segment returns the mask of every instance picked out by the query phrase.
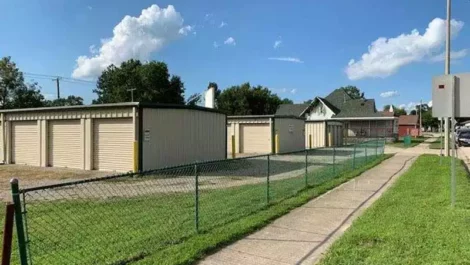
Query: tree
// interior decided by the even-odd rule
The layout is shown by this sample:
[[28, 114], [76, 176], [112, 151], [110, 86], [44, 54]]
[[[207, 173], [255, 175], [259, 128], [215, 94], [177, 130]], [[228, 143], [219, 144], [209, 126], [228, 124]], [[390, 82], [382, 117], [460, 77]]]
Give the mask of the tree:
[[98, 80], [96, 89], [92, 90], [99, 96], [96, 100], [92, 100], [94, 104], [103, 103], [109, 103], [128, 102], [132, 100], [131, 89], [135, 89], [133, 92], [135, 101], [158, 103], [184, 104], [184, 84], [179, 76], [170, 76], [166, 63], [153, 61], [143, 64], [138, 60], [131, 59], [124, 62], [119, 66], [111, 65], [105, 70], [102, 73]]
[[303, 104], [310, 104], [314, 101], [311, 99], [304, 101]]
[[394, 115], [397, 116], [407, 115], [407, 113], [405, 109], [403, 108], [395, 108], [397, 109], [393, 109], [395, 110]]
[[274, 114], [279, 106], [283, 102], [276, 94], [272, 94], [268, 88], [260, 86], [252, 87], [249, 83], [245, 83], [238, 86], [233, 86], [222, 91], [218, 99], [218, 103], [217, 108], [229, 115], [261, 115]]
[[284, 104], [293, 104], [293, 101], [291, 99], [285, 98], [283, 99], [282, 99], [281, 103]]
[[339, 88], [345, 90], [346, 93], [353, 99], [357, 99], [364, 98], [364, 95], [365, 94], [361, 93], [360, 89], [355, 86], [347, 85], [349, 86], [341, 87]]
[[48, 106], [49, 107], [64, 106], [68, 106], [83, 105], [83, 98], [78, 96], [71, 95], [66, 98], [61, 98], [53, 100], [47, 100], [44, 105]]
[[3, 57], [0, 61], [0, 105], [2, 109], [21, 108], [27, 108], [42, 107], [44, 104], [44, 98], [40, 91], [40, 88], [37, 83], [26, 83], [24, 80], [23, 73], [18, 69], [16, 65], [11, 59], [11, 57]]
[[410, 115], [417, 115], [417, 111], [415, 110], [411, 110], [410, 113]]
[[423, 112], [422, 115], [422, 123], [423, 127], [429, 128], [427, 127], [435, 128], [439, 126], [439, 122], [438, 119], [433, 117], [432, 114], [432, 108], [430, 107], [428, 107], [427, 111]]

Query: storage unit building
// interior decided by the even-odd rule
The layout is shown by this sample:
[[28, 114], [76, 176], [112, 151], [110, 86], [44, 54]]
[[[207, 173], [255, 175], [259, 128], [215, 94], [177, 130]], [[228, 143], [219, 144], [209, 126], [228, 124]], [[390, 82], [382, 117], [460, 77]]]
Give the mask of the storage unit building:
[[232, 139], [234, 139], [235, 153], [253, 154], [272, 153], [278, 153], [296, 151], [304, 149], [304, 120], [301, 118], [290, 116], [258, 115], [248, 115], [244, 116], [227, 116], [227, 153], [232, 154]]
[[307, 149], [314, 148], [330, 146], [342, 146], [344, 136], [343, 123], [335, 121], [327, 120], [306, 120], [305, 123], [305, 146]]
[[202, 161], [222, 159], [226, 158], [226, 116], [212, 109], [174, 105], [162, 105], [134, 103], [115, 104], [7, 110], [0, 111], [0, 124], [2, 135], [0, 142], [0, 160], [8, 164], [21, 164], [46, 167], [62, 167], [92, 170], [118, 171], [122, 172], [154, 169]]

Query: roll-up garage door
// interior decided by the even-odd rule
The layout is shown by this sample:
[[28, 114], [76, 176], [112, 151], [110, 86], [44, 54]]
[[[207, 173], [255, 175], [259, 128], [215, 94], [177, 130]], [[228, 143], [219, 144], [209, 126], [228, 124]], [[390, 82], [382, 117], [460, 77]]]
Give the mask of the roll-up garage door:
[[56, 120], [48, 122], [48, 165], [55, 167], [64, 167], [84, 169], [83, 160], [84, 155], [83, 152], [83, 146], [82, 144], [83, 140], [81, 129], [80, 120]]
[[271, 152], [271, 133], [269, 124], [241, 124], [240, 126], [241, 136], [240, 134], [242, 145], [242, 153], [267, 153]]
[[120, 118], [118, 119], [96, 119], [93, 121], [94, 125], [94, 132], [93, 136], [94, 140], [94, 151], [93, 159], [94, 169], [100, 170], [117, 171], [125, 172], [133, 170], [133, 124], [131, 118]]
[[12, 163], [39, 166], [40, 155], [39, 152], [39, 144], [38, 125], [38, 121], [16, 121], [12, 123], [11, 134], [12, 142], [11, 146], [12, 150], [11, 157]]

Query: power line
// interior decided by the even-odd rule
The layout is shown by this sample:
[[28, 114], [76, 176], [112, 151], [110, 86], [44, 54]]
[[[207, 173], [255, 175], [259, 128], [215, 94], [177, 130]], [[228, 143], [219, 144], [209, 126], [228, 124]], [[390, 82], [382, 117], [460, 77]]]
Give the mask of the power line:
[[59, 78], [62, 80], [74, 81], [78, 82], [89, 83], [96, 83], [96, 81], [85, 80], [83, 79], [72, 78], [55, 75], [37, 74], [35, 73], [23, 72], [24, 75], [36, 78], [41, 78], [46, 79], [44, 78], [53, 79]]

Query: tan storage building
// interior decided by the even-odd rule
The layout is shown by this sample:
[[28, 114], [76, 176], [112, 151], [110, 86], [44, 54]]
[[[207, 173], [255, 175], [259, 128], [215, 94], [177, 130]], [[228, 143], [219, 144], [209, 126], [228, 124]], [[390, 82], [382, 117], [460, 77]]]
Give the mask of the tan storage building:
[[322, 120], [324, 121], [305, 121], [305, 146], [307, 149], [314, 148], [332, 146], [342, 146], [343, 144], [344, 132], [343, 123], [335, 121]]
[[202, 161], [222, 159], [226, 158], [226, 115], [211, 109], [178, 105], [165, 105], [134, 103], [115, 104], [6, 110], [0, 111], [0, 123], [2, 135], [0, 142], [0, 159], [6, 164], [20, 164], [47, 167], [62, 167], [92, 170], [99, 170], [125, 172], [129, 171], [148, 170]]
[[277, 153], [296, 151], [304, 149], [304, 120], [301, 118], [290, 116], [260, 115], [248, 115], [244, 116], [227, 116], [227, 152], [230, 156], [232, 152], [232, 139], [235, 139], [235, 153], [252, 154]]

